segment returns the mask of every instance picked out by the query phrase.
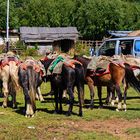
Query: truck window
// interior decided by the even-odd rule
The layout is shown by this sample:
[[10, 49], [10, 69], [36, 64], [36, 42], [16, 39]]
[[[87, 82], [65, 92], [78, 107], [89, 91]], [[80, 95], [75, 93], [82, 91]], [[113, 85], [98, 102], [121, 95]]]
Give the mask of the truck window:
[[140, 40], [136, 40], [135, 43], [134, 49], [136, 52], [140, 52]]
[[115, 55], [115, 51], [116, 41], [106, 41], [99, 50], [99, 55], [111, 56]]
[[123, 53], [121, 54], [127, 55], [132, 54], [133, 42], [133, 40], [121, 40], [119, 44], [119, 52], [118, 50], [119, 54]]

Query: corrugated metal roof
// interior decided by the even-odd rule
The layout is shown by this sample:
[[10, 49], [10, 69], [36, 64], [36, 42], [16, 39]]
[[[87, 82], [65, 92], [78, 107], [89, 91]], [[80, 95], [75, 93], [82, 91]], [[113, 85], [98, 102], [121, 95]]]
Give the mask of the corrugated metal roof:
[[127, 35], [133, 31], [108, 31], [109, 34], [116, 37], [124, 37], [129, 36]]
[[78, 36], [79, 34], [76, 27], [50, 27], [52, 28], [46, 27], [20, 27], [20, 34], [21, 40], [25, 40], [23, 41], [28, 42], [27, 40], [44, 40], [53, 41], [67, 39], [74, 40], [78, 39]]

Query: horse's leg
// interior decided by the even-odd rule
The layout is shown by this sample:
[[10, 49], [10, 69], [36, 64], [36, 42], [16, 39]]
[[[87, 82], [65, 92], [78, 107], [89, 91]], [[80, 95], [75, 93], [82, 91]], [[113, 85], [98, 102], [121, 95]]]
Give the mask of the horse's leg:
[[78, 92], [78, 96], [79, 104], [79, 116], [83, 116], [82, 109], [82, 105], [84, 101], [83, 97], [84, 93], [84, 85], [80, 85], [78, 84], [77, 88]]
[[2, 86], [2, 80], [0, 80], [0, 95], [2, 98], [3, 95], [2, 88], [3, 84]]
[[97, 86], [98, 93], [99, 103], [99, 108], [103, 108], [102, 97], [102, 87], [101, 86]]
[[126, 107], [127, 109], [126, 104], [127, 93], [128, 85], [128, 84], [125, 80], [124, 87], [124, 101], [123, 108], [125, 112], [127, 110]]
[[67, 91], [65, 89], [63, 92], [63, 98], [67, 98]]
[[14, 90], [12, 94], [12, 98], [13, 108], [17, 109], [15, 108], [17, 108], [16, 97], [16, 91]]
[[7, 82], [3, 82], [3, 89], [4, 95], [4, 99], [2, 107], [6, 108], [7, 107], [8, 97], [8, 92], [9, 94], [8, 90], [8, 86]]
[[12, 107], [16, 109], [17, 108], [16, 97], [16, 91], [15, 86], [14, 88], [12, 83], [10, 83], [9, 87], [10, 85], [9, 90], [9, 92], [12, 97]]
[[107, 95], [105, 103], [108, 105], [109, 104], [112, 97], [112, 91], [111, 91], [109, 86], [107, 86]]
[[58, 112], [58, 91], [59, 93], [58, 88], [55, 88], [54, 93], [55, 105], [55, 109], [54, 114], [57, 114]]
[[114, 86], [112, 90], [112, 94], [111, 105], [114, 106], [115, 104], [115, 100], [116, 102], [115, 97], [115, 88]]
[[90, 108], [93, 109], [94, 107], [94, 94], [95, 96], [94, 88], [94, 84], [93, 80], [89, 77], [85, 77], [87, 78], [85, 79], [90, 91], [91, 102], [90, 103]]
[[74, 99], [73, 90], [74, 89], [70, 86], [68, 86], [67, 91], [67, 92], [69, 95], [69, 99], [70, 103], [69, 101], [69, 107], [68, 111], [67, 116], [70, 116], [72, 112]]
[[59, 91], [59, 97], [60, 109], [60, 115], [62, 112], [62, 99], [63, 93], [63, 89], [60, 88]]
[[12, 101], [11, 99], [12, 105], [13, 108], [17, 108], [16, 99], [16, 90], [12, 81], [10, 81], [8, 85], [9, 95], [13, 96], [12, 97]]
[[25, 87], [23, 87], [24, 98], [25, 102], [25, 117], [30, 117], [30, 105], [31, 103], [28, 91], [28, 89], [25, 85]]
[[41, 102], [45, 101], [44, 100], [44, 99], [41, 93], [40, 87], [37, 87], [37, 91], [36, 89], [38, 97]]
[[8, 98], [9, 92], [8, 87], [8, 83], [9, 75], [5, 75], [3, 78], [3, 87], [4, 99], [2, 107], [6, 108], [7, 106]]
[[118, 96], [119, 101], [118, 102], [118, 108], [115, 110], [118, 111], [122, 108], [122, 93], [120, 87], [119, 83], [118, 85], [117, 83], [115, 86], [116, 87], [116, 91]]
[[[25, 117], [34, 117], [34, 113], [33, 108], [31, 104], [31, 100], [29, 94], [28, 85], [27, 80], [25, 81], [23, 81], [22, 86], [24, 95], [25, 105]], [[26, 76], [24, 80], [27, 78]]]
[[115, 86], [115, 87], [119, 101], [118, 102], [118, 108], [115, 110], [118, 111], [121, 109], [122, 105], [122, 94], [121, 90], [120, 85], [122, 82], [125, 76], [125, 69], [113, 63], [110, 63], [110, 69], [112, 82]]

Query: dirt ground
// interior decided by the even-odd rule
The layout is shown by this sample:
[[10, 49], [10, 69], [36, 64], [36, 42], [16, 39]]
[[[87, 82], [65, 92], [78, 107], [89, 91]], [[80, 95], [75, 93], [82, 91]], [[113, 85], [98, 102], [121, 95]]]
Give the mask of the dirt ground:
[[48, 129], [48, 131], [56, 131], [54, 132], [59, 131], [63, 131], [64, 133], [64, 130], [66, 135], [67, 133], [67, 132], [74, 129], [77, 130], [85, 132], [90, 132], [92, 131], [102, 133], [102, 132], [106, 132], [113, 135], [113, 136], [118, 137], [122, 140], [140, 140], [140, 137], [136, 137], [132, 135], [127, 134], [126, 131], [127, 130], [130, 128], [140, 128], [140, 119], [135, 120], [131, 121], [126, 120], [122, 119], [118, 119], [117, 118], [108, 120], [103, 121], [99, 121], [97, 120], [91, 121], [89, 122], [84, 120], [76, 121], [65, 121], [63, 125], [67, 125], [68, 127], [67, 129], [62, 127], [60, 127], [54, 130], [53, 128]]

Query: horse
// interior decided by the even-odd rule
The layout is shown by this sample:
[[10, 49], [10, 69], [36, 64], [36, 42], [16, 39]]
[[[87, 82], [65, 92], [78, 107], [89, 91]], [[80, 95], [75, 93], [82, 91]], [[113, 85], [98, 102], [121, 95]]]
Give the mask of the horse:
[[[74, 86], [76, 86], [78, 91], [79, 109], [79, 114], [77, 115], [81, 116], [83, 115], [82, 108], [84, 92], [84, 70], [82, 65], [78, 62], [78, 63], [74, 61], [74, 66], [75, 68], [69, 66], [64, 63], [62, 65], [62, 72], [60, 73], [54, 73], [50, 75], [49, 75], [46, 77], [50, 80], [52, 87], [53, 92], [54, 90], [55, 102], [55, 109], [54, 113], [62, 113], [62, 95], [64, 90], [66, 90], [69, 96], [69, 106], [68, 111], [66, 115], [69, 116], [72, 114], [73, 105], [74, 101]], [[44, 66], [46, 70], [46, 73], [49, 69], [49, 67], [52, 62], [54, 62], [54, 59], [50, 59], [46, 57], [45, 58], [45, 59], [40, 60], [41, 62]], [[60, 106], [58, 108], [58, 101]]]
[[121, 55], [116, 57], [118, 57], [118, 59], [122, 59], [124, 62], [129, 64], [133, 70], [135, 76], [140, 80], [140, 60], [139, 56], [138, 58], [131, 55]]
[[[140, 60], [139, 62], [140, 59], [135, 57], [131, 55], [126, 55], [120, 54], [122, 55], [115, 55], [114, 54], [113, 59], [117, 59], [124, 62], [125, 63], [129, 64], [134, 73], [135, 77], [139, 80], [140, 80]], [[126, 96], [127, 94], [127, 89], [129, 88], [128, 84], [125, 84], [124, 88], [124, 92]], [[111, 104], [114, 105], [115, 100], [113, 100], [112, 99]], [[110, 97], [111, 99], [110, 94], [111, 93], [108, 93], [108, 99]], [[115, 92], [113, 92], [112, 96], [115, 97]], [[126, 102], [126, 99], [124, 99], [124, 102]], [[116, 102], [117, 100], [119, 98], [116, 98]], [[131, 80], [133, 80], [132, 78]]]
[[23, 90], [25, 102], [25, 117], [34, 117], [35, 112], [36, 110], [36, 106], [35, 101], [36, 93], [37, 93], [40, 95], [39, 91], [38, 91], [41, 84], [43, 82], [42, 77], [42, 70], [40, 64], [32, 58], [30, 57], [28, 57], [24, 62], [20, 64], [18, 71], [19, 81], [19, 83]]
[[16, 99], [16, 92], [19, 88], [18, 79], [18, 66], [20, 62], [19, 58], [17, 58], [17, 57], [13, 52], [9, 52], [5, 54], [1, 54], [0, 59], [0, 78], [2, 82], [2, 86], [4, 95], [4, 100], [2, 106], [2, 107], [6, 108], [8, 103], [8, 96], [11, 95], [12, 97], [12, 104], [13, 108], [17, 108]]
[[110, 91], [114, 92], [114, 88], [116, 91], [119, 99], [118, 108], [115, 110], [119, 111], [121, 109], [122, 103], [121, 104], [122, 98], [122, 93], [120, 87], [120, 86], [124, 79], [125, 79], [126, 83], [126, 87], [124, 93], [124, 103], [123, 107], [126, 111], [126, 92], [128, 83], [138, 91], [140, 92], [140, 85], [139, 81], [135, 77], [130, 65], [126, 63], [123, 63], [123, 65], [119, 63], [116, 63], [112, 61], [111, 62], [109, 57], [109, 59], [108, 72], [104, 72], [100, 74], [98, 73], [97, 75], [97, 71], [95, 69], [93, 70], [87, 69], [87, 67], [90, 61], [91, 61], [90, 59], [75, 55], [74, 58], [83, 64], [85, 71], [85, 80], [90, 90], [91, 99], [91, 103], [90, 104], [91, 108], [93, 107], [94, 99], [94, 86], [97, 86], [99, 101], [99, 107], [101, 107], [103, 106], [102, 99], [102, 94], [101, 89], [102, 91], [102, 86], [107, 86], [109, 89], [109, 93]]

